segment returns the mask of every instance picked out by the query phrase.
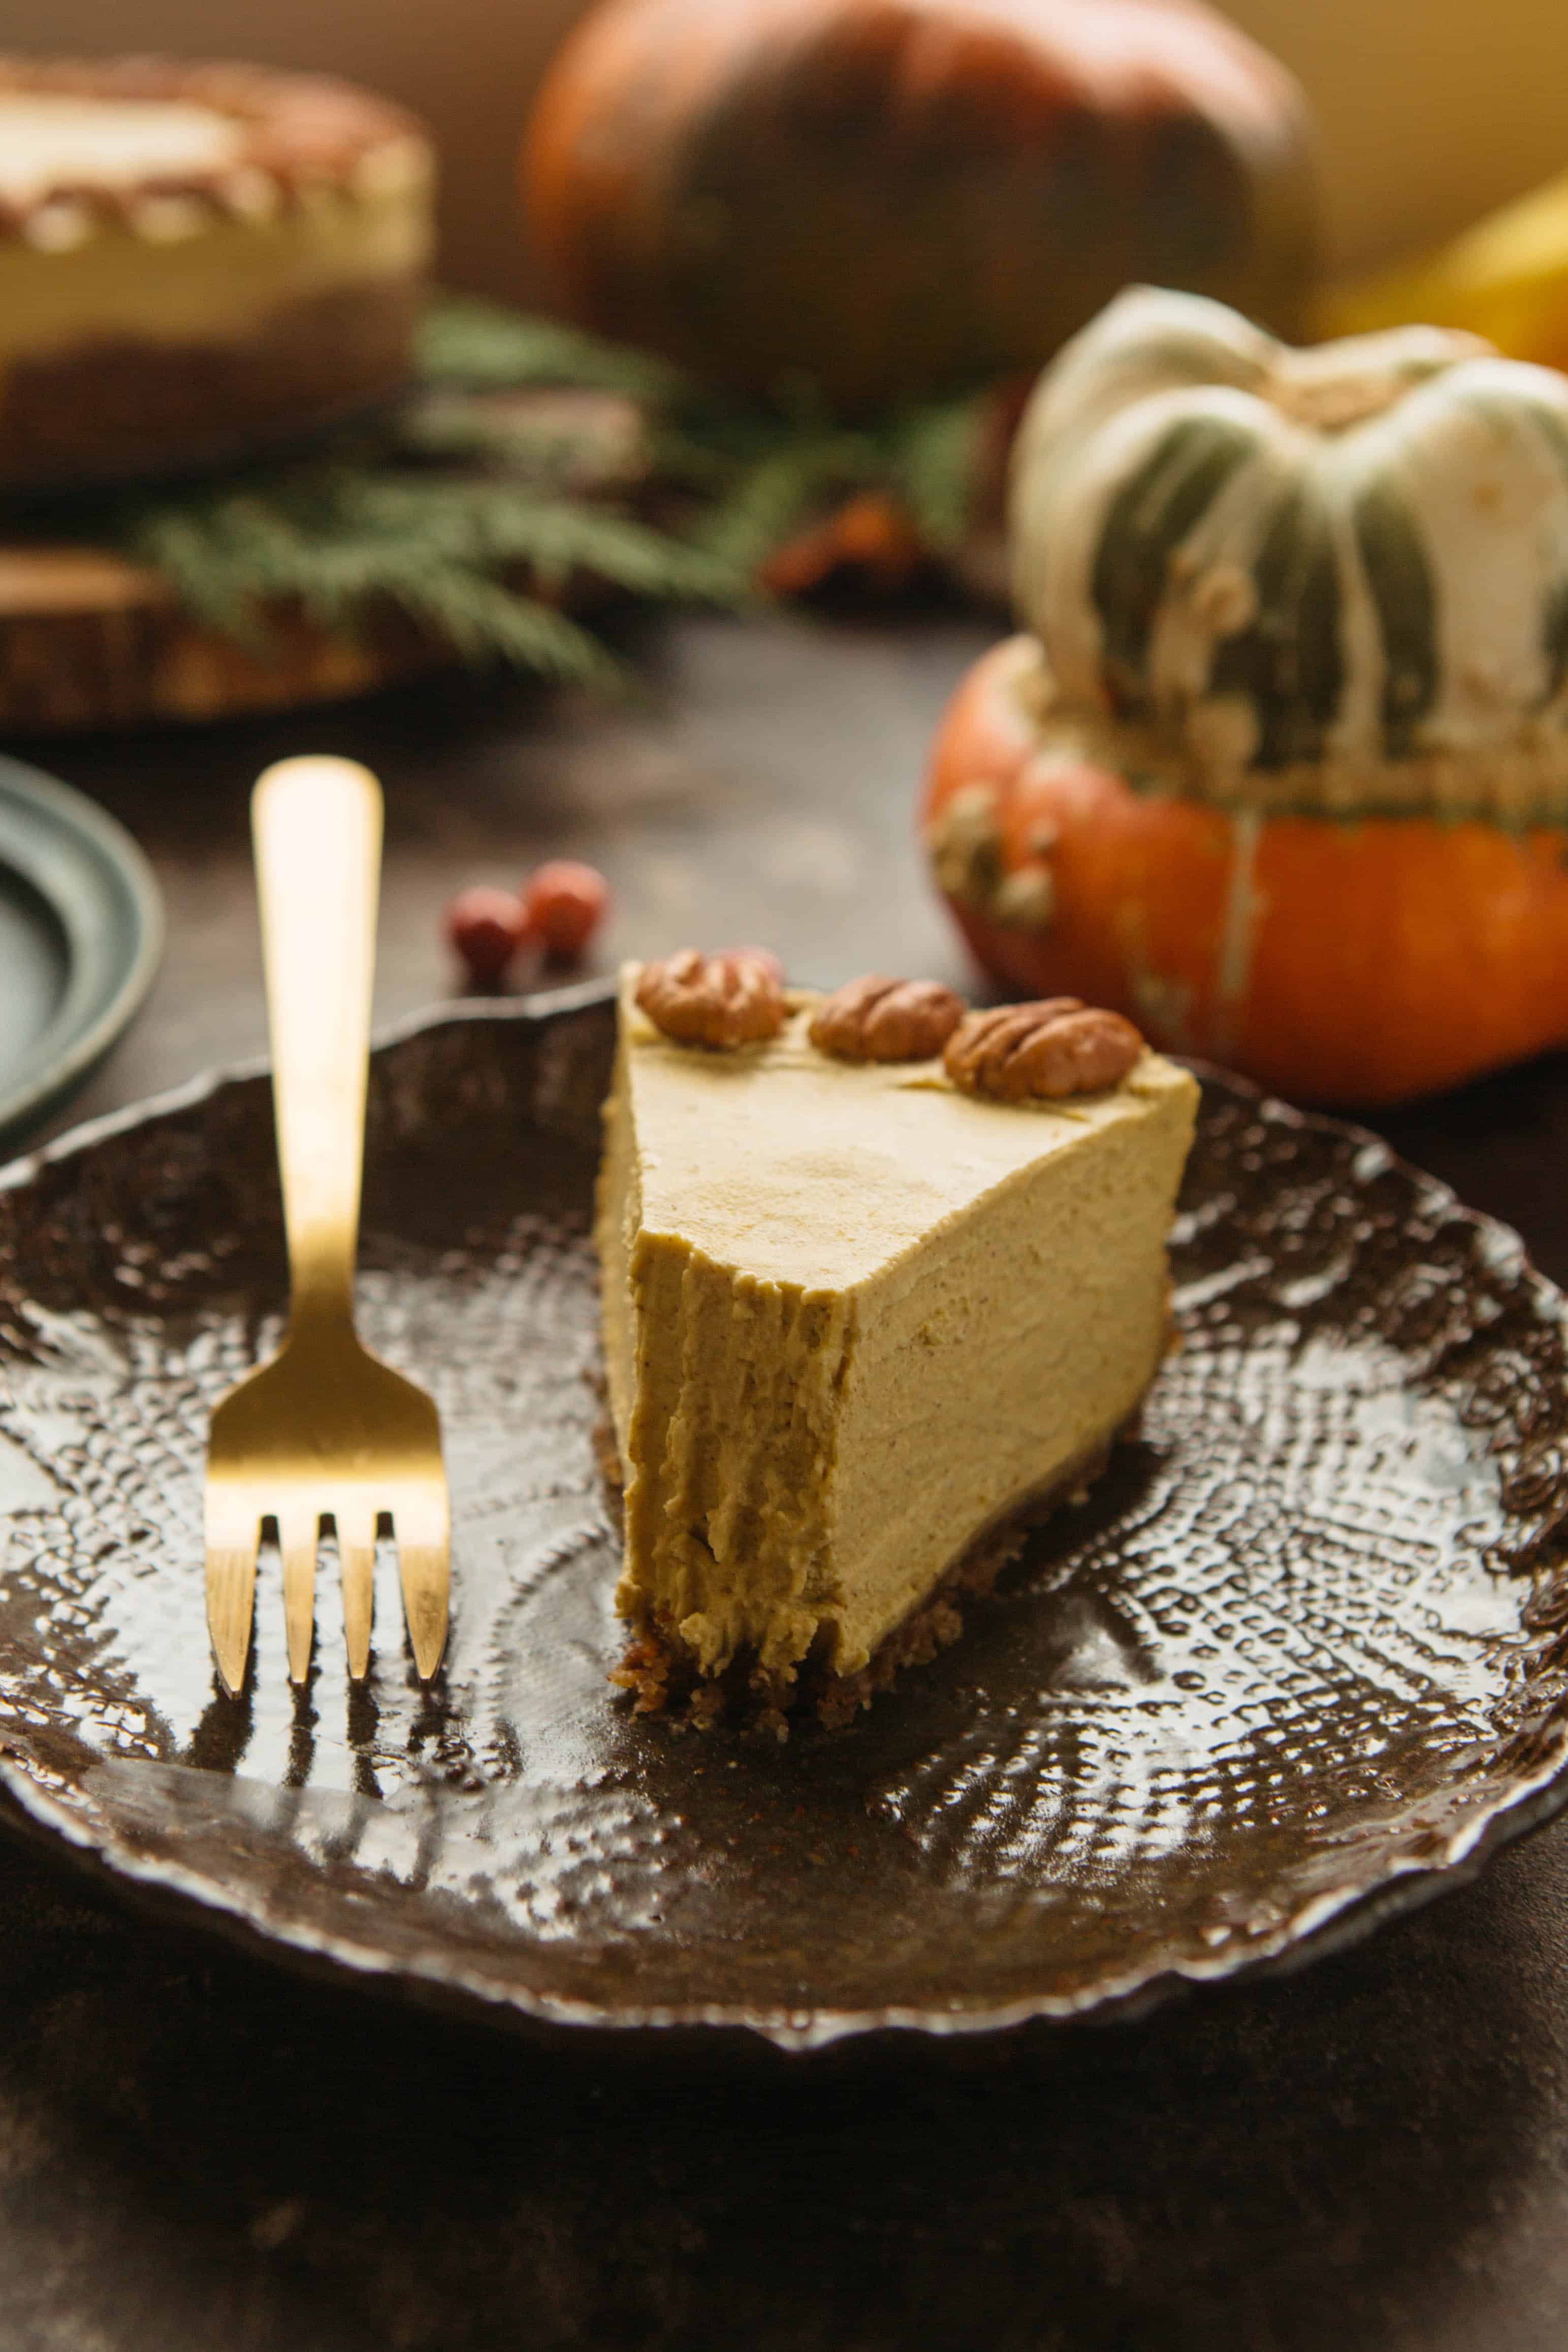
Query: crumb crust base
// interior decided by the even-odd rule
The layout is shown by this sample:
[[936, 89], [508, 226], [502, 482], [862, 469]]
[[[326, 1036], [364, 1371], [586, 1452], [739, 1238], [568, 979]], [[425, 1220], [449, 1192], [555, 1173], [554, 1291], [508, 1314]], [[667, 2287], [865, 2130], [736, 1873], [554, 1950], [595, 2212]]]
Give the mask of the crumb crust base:
[[[842, 1730], [907, 1672], [925, 1666], [960, 1638], [967, 1607], [990, 1597], [999, 1579], [1016, 1562], [1032, 1531], [1066, 1505], [1082, 1500], [1109, 1464], [1113, 1446], [1136, 1428], [1137, 1413], [1002, 1516], [965, 1549], [923, 1601], [884, 1637], [865, 1665], [851, 1675], [836, 1673], [815, 1648], [794, 1671], [782, 1675], [760, 1669], [754, 1652], [740, 1652], [718, 1675], [704, 1675], [694, 1654], [674, 1631], [648, 1613], [632, 1619], [629, 1646], [608, 1679], [632, 1697], [633, 1713], [662, 1715], [705, 1730], [722, 1725], [764, 1738], [788, 1738], [791, 1718], [811, 1714], [829, 1731]], [[613, 1440], [599, 1447], [602, 1465], [613, 1449]], [[619, 1464], [608, 1483], [619, 1487]]]

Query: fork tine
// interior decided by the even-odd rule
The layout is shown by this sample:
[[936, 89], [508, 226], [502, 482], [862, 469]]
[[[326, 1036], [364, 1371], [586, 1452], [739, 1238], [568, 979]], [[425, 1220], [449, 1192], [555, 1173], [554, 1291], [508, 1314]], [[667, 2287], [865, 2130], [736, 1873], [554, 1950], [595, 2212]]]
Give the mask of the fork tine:
[[350, 1678], [361, 1681], [368, 1671], [373, 1602], [375, 1513], [362, 1502], [340, 1502], [333, 1514], [338, 1536], [345, 1633]]
[[237, 1696], [244, 1681], [250, 1640], [260, 1528], [258, 1518], [252, 1513], [247, 1527], [242, 1514], [222, 1511], [210, 1505], [206, 1551], [206, 1604], [210, 1634], [222, 1684], [230, 1696]]
[[279, 1538], [282, 1558], [283, 1589], [289, 1676], [296, 1685], [303, 1685], [308, 1678], [314, 1634], [314, 1594], [319, 1521], [319, 1514], [293, 1507], [279, 1514]]
[[447, 1634], [449, 1571], [449, 1510], [444, 1483], [434, 1481], [400, 1496], [393, 1511], [404, 1611], [418, 1675], [427, 1681], [440, 1664]]

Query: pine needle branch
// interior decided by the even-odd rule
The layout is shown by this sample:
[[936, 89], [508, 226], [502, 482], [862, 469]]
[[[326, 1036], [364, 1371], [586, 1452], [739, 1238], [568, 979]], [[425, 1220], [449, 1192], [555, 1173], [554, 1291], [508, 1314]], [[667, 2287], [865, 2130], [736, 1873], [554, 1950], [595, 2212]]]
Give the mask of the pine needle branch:
[[431, 303], [422, 324], [415, 356], [416, 372], [425, 382], [458, 383], [475, 387], [510, 388], [529, 384], [568, 384], [620, 391], [634, 398], [665, 406], [690, 390], [677, 370], [653, 355], [607, 343], [556, 320], [518, 313], [478, 299], [447, 295]]
[[849, 428], [812, 406], [750, 410], [701, 393], [663, 361], [600, 343], [573, 329], [464, 298], [434, 302], [419, 340], [420, 383], [402, 407], [309, 457], [240, 468], [211, 480], [142, 491], [37, 520], [43, 531], [111, 546], [162, 572], [196, 620], [264, 656], [270, 614], [291, 606], [338, 635], [361, 636], [378, 612], [397, 609], [471, 660], [498, 659], [554, 678], [604, 682], [617, 674], [613, 656], [556, 601], [570, 585], [591, 580], [644, 599], [745, 605], [765, 562], [797, 532], [860, 491], [878, 488], [898, 499], [933, 551], [956, 547], [971, 520], [984, 411], [978, 400], [956, 401]]
[[882, 471], [873, 445], [862, 435], [808, 430], [788, 432], [771, 445], [758, 436], [759, 446], [732, 454], [726, 480], [722, 470], [711, 487], [712, 504], [698, 526], [699, 541], [721, 561], [750, 573], [821, 508], [877, 478]]
[[982, 398], [972, 396], [910, 412], [895, 420], [890, 430], [890, 473], [921, 539], [937, 554], [949, 554], [958, 548], [974, 524], [978, 474], [985, 424], [985, 405]]

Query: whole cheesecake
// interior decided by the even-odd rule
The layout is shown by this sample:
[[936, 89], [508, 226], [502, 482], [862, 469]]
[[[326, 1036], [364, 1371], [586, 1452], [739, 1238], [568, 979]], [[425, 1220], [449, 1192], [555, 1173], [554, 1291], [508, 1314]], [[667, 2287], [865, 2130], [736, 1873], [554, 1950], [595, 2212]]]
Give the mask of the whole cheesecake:
[[46, 490], [193, 467], [284, 441], [388, 394], [404, 375], [432, 247], [433, 155], [417, 122], [399, 108], [343, 83], [235, 65], [146, 61], [62, 62], [0, 56], [0, 488]]
[[[1145, 1049], [1126, 1023], [1066, 1003], [960, 1019], [961, 1006], [892, 1037], [899, 1058], [867, 1050], [866, 1024], [837, 1020], [839, 1001], [779, 992], [776, 1024], [661, 1026], [660, 967], [631, 967], [624, 977], [597, 1212], [607, 1383], [624, 1494], [624, 1562], [616, 1601], [637, 1636], [620, 1678], [653, 1707], [673, 1691], [695, 1692], [700, 1715], [725, 1687], [782, 1711], [807, 1687], [829, 1721], [844, 1718], [907, 1661], [928, 1655], [957, 1629], [952, 1591], [987, 1580], [1043, 1504], [1082, 1489], [1135, 1412], [1168, 1342], [1167, 1234], [1194, 1122], [1197, 1087], [1187, 1072]], [[992, 1039], [1040, 1034], [1119, 1040], [1112, 1064], [1077, 1064], [1049, 1096], [1016, 1085], [1020, 1052], [975, 1078]], [[722, 995], [725, 959], [671, 959]], [[895, 982], [858, 984], [885, 1013]]]

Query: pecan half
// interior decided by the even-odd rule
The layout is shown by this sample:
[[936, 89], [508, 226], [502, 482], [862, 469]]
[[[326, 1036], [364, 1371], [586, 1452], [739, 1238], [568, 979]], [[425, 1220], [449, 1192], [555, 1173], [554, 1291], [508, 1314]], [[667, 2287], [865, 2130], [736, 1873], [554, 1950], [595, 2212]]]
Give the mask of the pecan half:
[[818, 1006], [808, 1030], [811, 1043], [821, 1052], [848, 1061], [897, 1063], [930, 1059], [941, 1052], [964, 1016], [964, 1002], [952, 991], [936, 982], [902, 981], [871, 973], [844, 985]]
[[689, 948], [643, 966], [636, 984], [635, 1002], [663, 1033], [677, 1042], [723, 1049], [772, 1038], [782, 1026], [785, 1011], [782, 986], [769, 958], [742, 950], [712, 956]]
[[1061, 997], [972, 1013], [948, 1041], [944, 1058], [947, 1076], [964, 1091], [1001, 1100], [1057, 1099], [1105, 1089], [1121, 1082], [1144, 1052], [1144, 1040], [1132, 1024], [1112, 1011], [1085, 1007], [1078, 998]]

